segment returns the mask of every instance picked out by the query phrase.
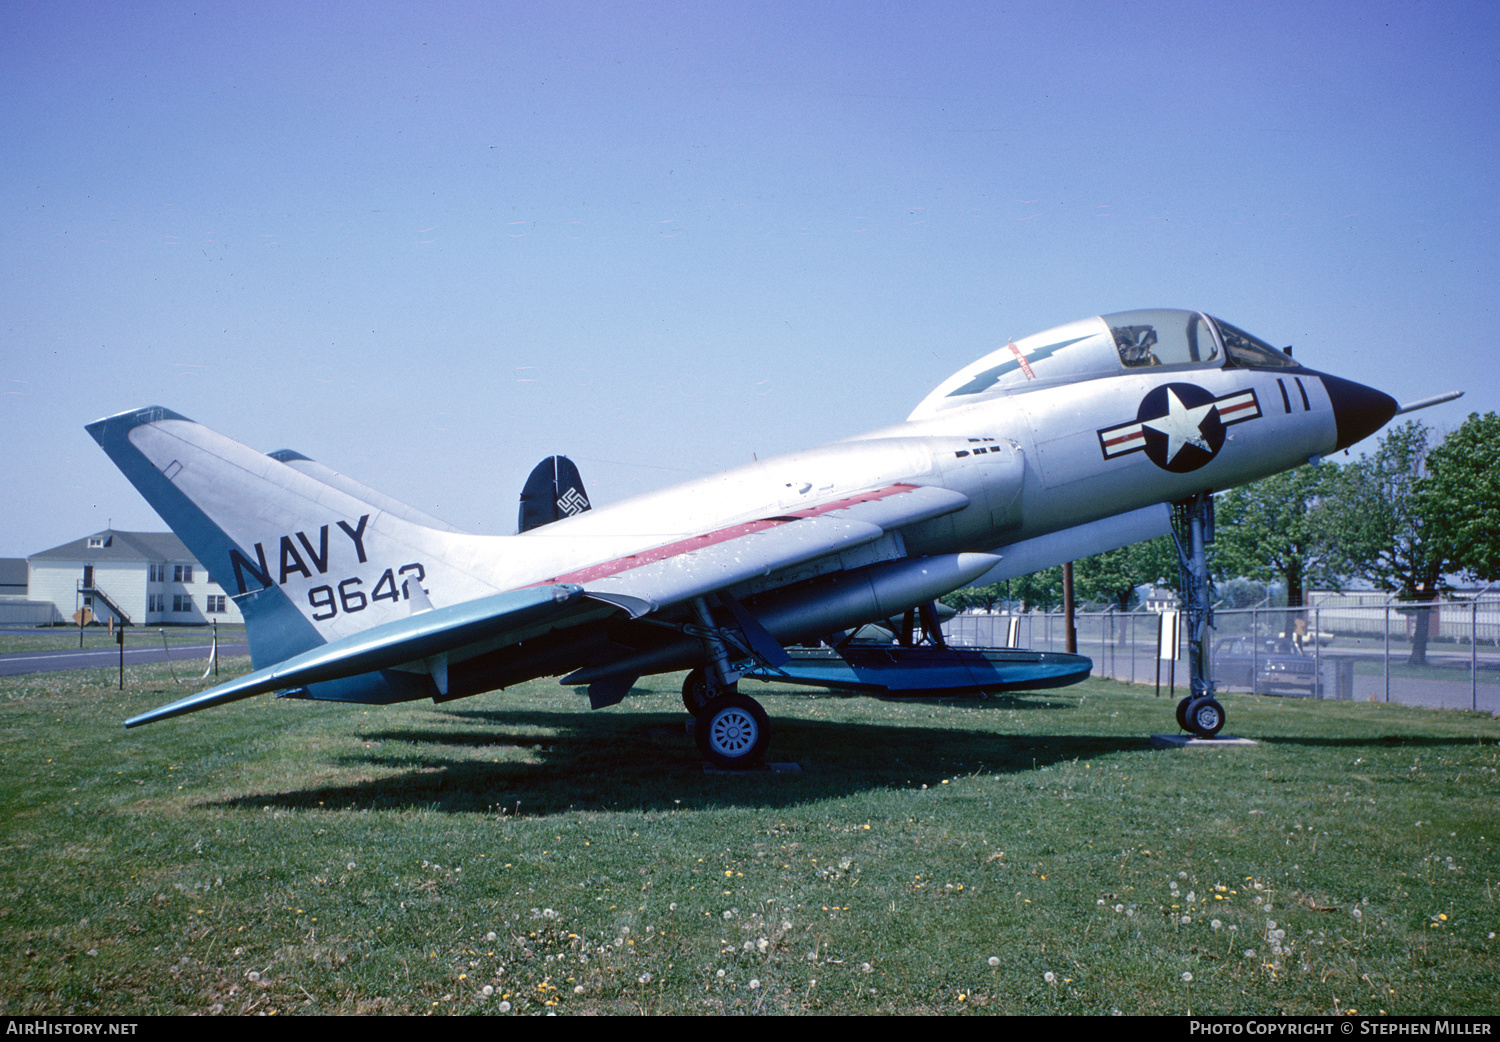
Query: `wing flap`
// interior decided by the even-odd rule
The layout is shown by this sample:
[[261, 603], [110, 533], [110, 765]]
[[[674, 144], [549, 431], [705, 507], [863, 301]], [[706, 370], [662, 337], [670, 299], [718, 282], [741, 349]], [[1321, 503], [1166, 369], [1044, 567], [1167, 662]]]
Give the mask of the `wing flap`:
[[632, 617], [874, 541], [893, 530], [965, 508], [970, 498], [946, 488], [898, 484], [771, 518], [755, 521], [673, 543], [646, 554], [609, 562], [553, 580], [582, 584], [586, 596], [624, 608]]
[[555, 584], [497, 594], [446, 607], [419, 612], [407, 618], [379, 625], [321, 646], [210, 689], [128, 719], [124, 725], [129, 728], [269, 692], [369, 673], [444, 654], [478, 641], [502, 638], [506, 633], [532, 627], [546, 618], [560, 618], [579, 607], [583, 591], [575, 585]]

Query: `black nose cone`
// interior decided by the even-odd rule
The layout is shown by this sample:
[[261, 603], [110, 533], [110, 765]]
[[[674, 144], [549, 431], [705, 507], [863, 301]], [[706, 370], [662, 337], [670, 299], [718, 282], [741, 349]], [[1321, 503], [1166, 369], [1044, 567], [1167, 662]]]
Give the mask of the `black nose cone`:
[[1395, 415], [1399, 408], [1399, 403], [1389, 395], [1361, 384], [1330, 375], [1318, 374], [1330, 398], [1337, 428], [1337, 450], [1347, 448], [1379, 430]]

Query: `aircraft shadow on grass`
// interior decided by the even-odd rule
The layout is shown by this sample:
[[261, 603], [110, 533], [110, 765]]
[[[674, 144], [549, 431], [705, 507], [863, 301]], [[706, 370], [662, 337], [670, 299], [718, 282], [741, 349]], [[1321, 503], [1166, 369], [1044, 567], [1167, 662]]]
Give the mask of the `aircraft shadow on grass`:
[[[475, 729], [454, 731], [422, 727], [365, 732], [357, 739], [373, 746], [339, 756], [340, 768], [381, 772], [384, 776], [351, 784], [252, 794], [216, 803], [223, 807], [339, 810], [423, 808], [456, 813], [489, 812], [530, 816], [597, 811], [659, 812], [721, 806], [785, 808], [880, 788], [909, 789], [940, 785], [944, 779], [982, 773], [1009, 774], [1146, 747], [1140, 736], [1002, 734], [941, 727], [787, 719], [777, 726], [781, 762], [796, 763], [801, 771], [709, 772], [682, 742], [685, 715], [656, 712], [604, 716], [524, 711], [500, 713], [472, 712], [451, 714]], [[472, 755], [482, 749], [523, 756], [490, 762]], [[458, 757], [443, 751], [458, 749], [469, 753]]]

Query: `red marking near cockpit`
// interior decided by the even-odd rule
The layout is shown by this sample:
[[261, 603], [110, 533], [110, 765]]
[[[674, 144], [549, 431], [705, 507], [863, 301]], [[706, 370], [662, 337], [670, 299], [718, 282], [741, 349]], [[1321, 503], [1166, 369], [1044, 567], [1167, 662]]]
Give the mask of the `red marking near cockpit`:
[[1008, 349], [1012, 352], [1025, 376], [1029, 380], [1034, 379], [1034, 374], [1026, 358], [1014, 342], [1007, 344]]

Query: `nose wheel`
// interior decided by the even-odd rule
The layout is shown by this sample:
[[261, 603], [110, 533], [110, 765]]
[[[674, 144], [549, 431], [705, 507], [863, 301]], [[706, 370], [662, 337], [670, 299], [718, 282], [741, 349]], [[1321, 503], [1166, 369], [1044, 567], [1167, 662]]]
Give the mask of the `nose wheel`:
[[1212, 738], [1223, 728], [1225, 721], [1225, 713], [1221, 705], [1213, 698], [1205, 696], [1196, 698], [1188, 697], [1181, 700], [1178, 704], [1176, 712], [1177, 721], [1181, 729], [1201, 738]]

